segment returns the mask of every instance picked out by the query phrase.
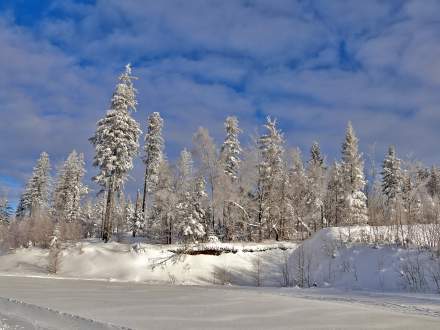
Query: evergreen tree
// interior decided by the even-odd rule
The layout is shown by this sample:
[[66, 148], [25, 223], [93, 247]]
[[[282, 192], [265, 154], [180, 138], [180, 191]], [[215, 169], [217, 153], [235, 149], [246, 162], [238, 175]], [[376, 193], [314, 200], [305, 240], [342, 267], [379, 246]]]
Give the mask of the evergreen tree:
[[323, 226], [324, 224], [324, 205], [325, 183], [325, 170], [324, 160], [321, 154], [320, 148], [318, 142], [313, 142], [310, 152], [310, 159], [308, 162], [307, 172], [308, 190], [308, 201], [309, 215], [311, 218], [310, 222], [313, 226], [314, 231], [318, 230], [318, 225]]
[[193, 142], [194, 146], [193, 153], [198, 162], [200, 174], [204, 177], [210, 191], [210, 225], [208, 228], [213, 236], [216, 224], [216, 202], [218, 201], [217, 190], [219, 183], [219, 179], [221, 171], [219, 167], [220, 163], [218, 157], [217, 148], [207, 129], [200, 126], [193, 137]]
[[258, 146], [260, 157], [258, 168], [257, 201], [258, 212], [259, 240], [263, 240], [263, 226], [266, 227], [267, 236], [269, 236], [273, 228], [275, 220], [270, 214], [271, 207], [275, 200], [277, 184], [283, 170], [284, 143], [284, 139], [283, 135], [276, 126], [276, 121], [268, 117], [265, 126], [267, 133], [259, 137], [258, 142]]
[[31, 177], [26, 185], [25, 189], [21, 196], [17, 211], [17, 217], [29, 216], [33, 216], [43, 212], [48, 212], [50, 202], [49, 198], [50, 188], [50, 172], [51, 168], [48, 153], [43, 152], [38, 160]]
[[383, 162], [382, 177], [382, 191], [386, 198], [387, 205], [391, 207], [395, 207], [396, 200], [401, 192], [402, 186], [402, 178], [400, 164], [400, 159], [397, 158], [394, 146], [390, 146], [388, 152], [388, 153]]
[[147, 131], [145, 139], [145, 154], [144, 161], [146, 168], [144, 179], [144, 188], [142, 206], [142, 212], [146, 212], [147, 193], [153, 191], [159, 179], [159, 170], [163, 157], [164, 141], [162, 136], [163, 120], [158, 112], [154, 112], [148, 117]]
[[136, 90], [133, 85], [130, 65], [127, 65], [125, 71], [119, 78], [119, 82], [112, 97], [110, 109], [104, 118], [98, 121], [95, 134], [90, 140], [95, 147], [95, 155], [93, 165], [99, 168], [99, 174], [94, 177], [94, 181], [101, 185], [107, 192], [107, 199], [102, 238], [106, 241], [111, 237], [112, 231], [112, 211], [115, 191], [121, 191], [123, 185], [127, 178], [129, 172], [133, 167], [133, 157], [137, 155], [139, 146], [138, 140], [141, 133], [138, 123], [131, 116], [131, 111], [135, 111], [137, 103], [136, 98]]
[[69, 155], [67, 159], [64, 163], [59, 172], [54, 191], [53, 204], [55, 216], [62, 221], [71, 222], [77, 219], [80, 215], [81, 199], [88, 191], [87, 187], [82, 182], [85, 173], [84, 164], [84, 158], [83, 154], [78, 154], [74, 149]]
[[1, 198], [0, 199], [0, 225], [3, 224], [9, 224], [12, 213], [12, 209], [7, 198], [5, 197]]
[[194, 182], [192, 191], [185, 192], [181, 201], [178, 205], [179, 214], [182, 220], [182, 235], [185, 242], [197, 242], [205, 237], [206, 233], [204, 222], [206, 224], [206, 214], [204, 206], [204, 202], [207, 197], [205, 190], [205, 182], [203, 178], [199, 177]]
[[241, 160], [240, 159], [241, 148], [239, 140], [239, 135], [241, 131], [238, 126], [238, 122], [237, 118], [232, 116], [233, 117], [227, 117], [224, 124], [226, 132], [226, 137], [221, 149], [221, 159], [223, 163], [224, 172], [232, 181], [236, 181], [237, 179]]
[[363, 191], [366, 183], [364, 177], [362, 157], [358, 150], [358, 140], [350, 122], [349, 121], [346, 133], [345, 140], [342, 146], [342, 155], [341, 168], [343, 175], [346, 204], [345, 213], [344, 215], [346, 224], [350, 225], [365, 224], [368, 222], [368, 218], [366, 202], [366, 197]]
[[341, 165], [337, 162], [335, 162], [330, 170], [325, 202], [326, 204], [325, 211], [326, 209], [326, 217], [328, 224], [336, 226], [340, 225], [343, 221], [345, 201], [344, 179]]

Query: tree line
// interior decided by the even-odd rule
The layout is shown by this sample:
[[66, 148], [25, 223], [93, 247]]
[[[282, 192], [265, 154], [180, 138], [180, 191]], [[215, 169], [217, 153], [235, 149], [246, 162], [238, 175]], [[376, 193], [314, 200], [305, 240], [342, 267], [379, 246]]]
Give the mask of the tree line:
[[[137, 106], [137, 92], [135, 85], [129, 64], [120, 77], [111, 99], [110, 108], [102, 119], [98, 121], [95, 133], [89, 140], [95, 149], [94, 164], [98, 173], [92, 178], [102, 188], [99, 194], [91, 194], [84, 182], [84, 156], [74, 151], [69, 155], [53, 180], [50, 175], [51, 169], [48, 153], [42, 153], [21, 196], [14, 220], [7, 202], [0, 202], [0, 218], [17, 244], [27, 240], [38, 241], [38, 237], [58, 235], [64, 239], [76, 239], [93, 236], [102, 238], [106, 242], [114, 236], [119, 239], [128, 231], [134, 236], [143, 236], [147, 241], [161, 243], [215, 241], [250, 241], [302, 239], [326, 226], [379, 225], [393, 225], [397, 232], [404, 224], [423, 223], [437, 223], [439, 218], [440, 170], [435, 167], [428, 169], [418, 162], [411, 160], [402, 161], [398, 158], [395, 148], [391, 145], [379, 171], [372, 165], [368, 185], [365, 177], [363, 156], [358, 149], [358, 140], [352, 125], [348, 124], [339, 159], [328, 165], [317, 142], [313, 143], [305, 162], [299, 149], [287, 149], [284, 135], [279, 128], [276, 120], [268, 117], [264, 125], [264, 131], [248, 145], [242, 146], [239, 139], [242, 134], [237, 117], [229, 116], [224, 121], [225, 136], [222, 144], [218, 147], [206, 128], [200, 127], [193, 136], [192, 147], [181, 151], [179, 158], [173, 163], [165, 155], [162, 131], [165, 122], [157, 111], [148, 116], [142, 152], [140, 148], [141, 126], [131, 117]], [[124, 186], [133, 167], [133, 159], [142, 155], [145, 172], [135, 200], [125, 197]], [[26, 235], [22, 232], [35, 233]]]

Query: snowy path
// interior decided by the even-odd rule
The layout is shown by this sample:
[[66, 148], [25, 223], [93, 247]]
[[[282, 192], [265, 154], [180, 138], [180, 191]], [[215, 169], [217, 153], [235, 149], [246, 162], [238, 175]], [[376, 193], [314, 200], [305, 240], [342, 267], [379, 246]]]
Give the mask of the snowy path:
[[[25, 302], [27, 306], [35, 306], [36, 310], [26, 322], [37, 322], [39, 317], [48, 319], [49, 314], [58, 314], [63, 317], [75, 319], [74, 315], [81, 315], [82, 329], [95, 329], [99, 326], [104, 329], [104, 322], [136, 329], [329, 329], [377, 328], [384, 329], [439, 329], [440, 317], [423, 315], [423, 311], [414, 310], [412, 314], [404, 314], [405, 309], [396, 308], [392, 310], [379, 304], [388, 302], [386, 297], [374, 297], [376, 305], [359, 303], [356, 297], [349, 295], [343, 300], [344, 294], [325, 295], [322, 291], [313, 296], [304, 291], [267, 289], [262, 290], [237, 288], [182, 286], [147, 285], [136, 283], [48, 279], [40, 278], [0, 277], [0, 296]], [[4, 310], [5, 306], [0, 304], [0, 313], [12, 319], [27, 316], [21, 315], [19, 309], [14, 312]], [[429, 303], [436, 307], [436, 299], [431, 299]], [[76, 329], [73, 324], [62, 329]], [[91, 323], [91, 319], [103, 323]], [[400, 300], [402, 306], [404, 299], [401, 295]], [[48, 307], [52, 312], [45, 312]], [[409, 298], [410, 303], [415, 302]]]

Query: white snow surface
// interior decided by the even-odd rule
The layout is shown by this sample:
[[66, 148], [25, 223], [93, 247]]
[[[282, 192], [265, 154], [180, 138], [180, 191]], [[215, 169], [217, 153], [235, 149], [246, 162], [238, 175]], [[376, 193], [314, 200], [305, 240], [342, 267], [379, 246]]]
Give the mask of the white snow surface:
[[[298, 269], [302, 263], [305, 276], [309, 278], [307, 282], [311, 285], [315, 283], [319, 287], [329, 287], [347, 290], [362, 290], [384, 292], [414, 292], [439, 293], [439, 289], [433, 279], [433, 273], [440, 277], [440, 257], [425, 247], [424, 238], [416, 228], [404, 228], [404, 237], [411, 237], [411, 245], [407, 248], [392, 243], [395, 236], [395, 230], [389, 227], [382, 227], [356, 226], [354, 227], [335, 227], [323, 229], [307, 240], [292, 253], [289, 263], [294, 276], [298, 277]], [[389, 244], [378, 244], [382, 241], [387, 241]]]
[[[78, 243], [64, 244], [56, 275], [48, 274], [48, 250], [36, 248], [21, 248], [0, 256], [0, 274], [7, 275], [61, 277], [66, 278], [99, 279], [115, 281], [202, 285], [207, 284], [230, 284], [254, 286], [255, 280], [254, 264], [256, 259], [260, 259], [264, 268], [262, 276], [262, 285], [269, 286], [279, 286], [281, 277], [279, 266], [296, 247], [296, 243], [234, 244], [211, 243], [185, 247], [178, 245], [125, 244], [113, 242], [105, 244], [97, 240], [90, 240]], [[220, 251], [221, 255], [190, 255], [174, 253], [183, 249], [197, 251], [203, 250]]]
[[[0, 315], [6, 313], [9, 321], [21, 320], [31, 327], [23, 329], [114, 329], [126, 327], [132, 329], [342, 329], [437, 329], [440, 321], [438, 306], [436, 311], [425, 306], [429, 304], [435, 307], [436, 300], [423, 299], [424, 303], [411, 296], [403, 297], [395, 296], [394, 300], [399, 300], [400, 304], [387, 304], [387, 298], [379, 295], [372, 297], [360, 297], [354, 294], [333, 291], [326, 295], [326, 289], [311, 289], [307, 290], [271, 288], [246, 288], [211, 286], [151, 285], [140, 283], [50, 279], [46, 278], [7, 277], [0, 276], [0, 293], [11, 298], [0, 300]], [[14, 305], [5, 307], [5, 302]]]
[[[48, 274], [48, 250], [36, 248], [25, 248], [4, 252], [0, 256], [0, 329], [117, 329], [123, 327], [138, 329], [269, 329], [383, 328], [396, 329], [438, 329], [440, 322], [440, 299], [429, 272], [440, 264], [438, 258], [426, 249], [404, 248], [394, 243], [394, 229], [386, 227], [375, 228], [361, 227], [323, 229], [300, 245], [291, 242], [235, 243], [210, 243], [189, 246], [175, 245], [153, 245], [136, 242], [104, 244], [98, 240], [87, 240], [76, 243], [64, 243], [56, 274]], [[405, 265], [418, 261], [424, 280], [419, 288], [409, 285], [402, 274]], [[290, 284], [298, 284], [302, 276], [303, 283], [318, 286], [310, 288], [279, 288], [288, 277]], [[422, 240], [417, 242], [417, 229], [408, 229], [402, 234], [420, 247], [425, 245]], [[255, 288], [258, 283], [267, 288]], [[196, 254], [207, 250], [210, 254]]]

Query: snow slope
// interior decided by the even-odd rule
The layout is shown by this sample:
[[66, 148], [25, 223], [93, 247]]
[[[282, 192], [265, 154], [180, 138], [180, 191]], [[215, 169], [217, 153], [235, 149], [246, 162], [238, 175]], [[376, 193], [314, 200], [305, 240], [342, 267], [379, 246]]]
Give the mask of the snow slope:
[[[192, 255], [176, 253], [181, 250], [183, 246], [173, 245], [123, 244], [114, 242], [105, 244], [95, 240], [71, 244], [66, 244], [61, 252], [56, 277], [62, 277], [157, 283], [182, 284], [231, 284], [255, 286], [258, 280], [260, 285], [271, 286], [279, 286], [281, 279], [281, 265], [287, 262], [288, 257], [297, 245], [293, 243], [239, 244], [224, 244], [218, 243], [205, 245], [202, 249], [222, 253], [218, 255], [210, 255], [200, 254]], [[48, 251], [37, 248], [22, 248], [0, 256], [0, 275], [55, 276], [48, 274]], [[191, 247], [192, 253], [198, 253], [202, 250], [201, 246]]]
[[388, 228], [383, 227], [373, 233], [371, 227], [366, 226], [350, 227], [327, 228], [318, 232], [292, 253], [289, 262], [293, 275], [296, 279], [303, 278], [306, 286], [314, 284], [320, 287], [331, 287], [343, 289], [358, 290], [389, 291], [393, 292], [400, 291], [435, 292], [439, 290], [434, 280], [435, 275], [440, 280], [440, 260], [438, 256], [426, 249], [417, 247], [405, 248], [395, 244], [377, 244], [374, 235], [380, 235], [382, 241], [389, 233]]

